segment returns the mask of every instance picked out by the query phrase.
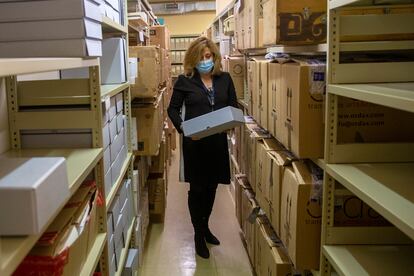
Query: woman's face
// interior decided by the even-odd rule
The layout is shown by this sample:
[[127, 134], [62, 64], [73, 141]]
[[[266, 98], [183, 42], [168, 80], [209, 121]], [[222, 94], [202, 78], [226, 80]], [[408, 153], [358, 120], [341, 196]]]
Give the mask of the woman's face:
[[205, 48], [204, 48], [201, 59], [200, 61], [207, 60], [211, 59], [213, 56], [213, 55], [208, 47], [207, 47]]

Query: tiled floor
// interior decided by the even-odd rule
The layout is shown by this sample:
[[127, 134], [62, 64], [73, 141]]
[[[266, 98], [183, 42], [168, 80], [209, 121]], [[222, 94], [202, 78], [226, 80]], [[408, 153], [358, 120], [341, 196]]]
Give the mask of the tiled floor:
[[240, 237], [240, 230], [234, 212], [234, 204], [227, 186], [219, 185], [215, 204], [210, 222], [211, 231], [222, 241], [220, 246], [210, 246], [210, 258], [206, 260], [195, 255], [193, 236], [193, 231], [187, 207], [187, 198], [188, 184], [178, 182], [179, 153], [177, 149], [173, 155], [172, 164], [170, 168], [166, 216], [164, 224], [152, 224], [148, 230], [147, 243], [144, 252], [144, 262], [139, 272], [139, 276], [161, 276], [165, 275], [172, 276], [249, 276], [253, 275], [247, 254]]

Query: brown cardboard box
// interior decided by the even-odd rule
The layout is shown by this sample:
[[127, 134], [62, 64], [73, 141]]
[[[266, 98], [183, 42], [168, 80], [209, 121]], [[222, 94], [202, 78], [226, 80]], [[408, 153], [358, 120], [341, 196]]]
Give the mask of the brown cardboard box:
[[170, 70], [169, 72], [170, 66], [170, 62], [169, 58], [168, 51], [162, 48], [160, 48], [161, 56], [160, 62], [161, 64], [161, 75], [160, 82], [162, 87], [166, 87], [167, 85], [168, 78], [170, 74]]
[[138, 76], [136, 80], [135, 84], [131, 84], [130, 89], [132, 98], [152, 98], [157, 97], [159, 92], [159, 88], [161, 81], [161, 53], [160, 48], [153, 46], [139, 46], [135, 47], [129, 47], [129, 53], [130, 57], [134, 57], [138, 58]]
[[257, 91], [255, 87], [257, 76], [256, 76], [258, 71], [257, 67], [257, 63], [253, 60], [249, 60], [248, 62], [247, 60], [247, 95], [245, 95], [244, 99], [248, 101], [248, 114], [252, 116], [254, 117], [252, 118], [257, 118], [257, 112], [258, 112], [256, 108], [253, 108], [253, 103], [257, 102], [256, 101], [256, 100], [252, 98], [255, 97], [255, 91]]
[[248, 180], [253, 190], [256, 192], [256, 169], [257, 143], [258, 140], [266, 138], [270, 138], [269, 134], [265, 130], [261, 128], [256, 124], [245, 124], [245, 134], [247, 147], [246, 148], [246, 156], [245, 154], [246, 159], [245, 161], [247, 169], [246, 171]]
[[263, 2], [263, 28], [264, 36], [263, 43], [266, 45], [292, 45], [315, 44], [323, 43], [326, 41], [327, 27], [326, 23], [327, 21], [326, 15], [327, 3], [323, 1], [302, 0], [298, 1], [278, 0], [271, 0]]
[[166, 180], [163, 176], [163, 178], [148, 179], [149, 193], [149, 207], [150, 221], [156, 223], [161, 223], [164, 221], [166, 204]]
[[244, 189], [242, 192], [242, 197], [241, 201], [242, 209], [242, 230], [246, 241], [248, 254], [250, 258], [252, 264], [254, 264], [254, 241], [255, 237], [254, 224], [248, 221], [249, 216], [253, 213], [254, 209], [258, 206], [256, 200], [255, 202], [253, 191], [249, 189]]
[[243, 227], [242, 208], [242, 195], [245, 189], [247, 189], [248, 185], [246, 176], [242, 174], [239, 174], [235, 176], [235, 207], [236, 217], [239, 223], [241, 229]]
[[150, 173], [153, 174], [163, 174], [165, 166], [167, 159], [167, 141], [165, 133], [163, 132], [161, 141], [158, 155], [152, 158], [151, 161]]
[[170, 34], [168, 28], [164, 25], [159, 25], [155, 26], [151, 26], [150, 29], [150, 45], [155, 46], [168, 50], [170, 49]]
[[410, 142], [414, 140], [414, 128], [412, 127], [414, 123], [414, 114], [387, 107], [359, 101], [348, 98], [340, 97], [338, 107], [338, 143], [352, 143], [377, 142], [381, 143], [392, 142]]
[[[263, 124], [267, 124], [267, 112], [265, 115], [264, 113], [267, 108], [267, 66], [268, 60], [264, 59], [264, 57], [258, 57], [248, 62], [248, 87], [249, 91], [248, 93], [250, 97], [252, 115], [258, 124], [265, 128]], [[261, 121], [263, 116], [263, 122]], [[266, 108], [263, 106], [266, 105]]]
[[244, 26], [245, 28], [244, 19], [245, 15], [244, 2], [243, 3], [239, 9], [235, 9], [234, 13], [235, 15], [235, 41], [236, 49], [240, 49], [241, 50], [245, 48], [244, 45]]
[[261, 0], [251, 0], [244, 2], [245, 7], [244, 14], [245, 18], [244, 23], [245, 37], [244, 42], [245, 40], [245, 45], [244, 45], [246, 49], [255, 48], [259, 48], [263, 46], [263, 7], [261, 4]]
[[286, 276], [291, 275], [292, 271], [292, 265], [290, 262], [289, 257], [285, 254], [286, 250], [284, 249], [277, 236], [271, 228], [268, 221], [262, 218], [258, 218], [256, 221], [256, 274], [266, 276]]
[[357, 197], [351, 194], [341, 193], [341, 195], [335, 197], [335, 202], [334, 225], [337, 226], [392, 226], [389, 222], [363, 201]]
[[162, 95], [160, 95], [155, 103], [151, 104], [141, 104], [132, 106], [132, 117], [136, 118], [137, 125], [138, 149], [135, 153], [137, 155], [147, 155], [151, 156], [158, 155], [159, 147], [161, 141], [163, 125]]
[[224, 69], [225, 71], [230, 73], [230, 77], [231, 76], [235, 87], [236, 93], [238, 99], [243, 99], [244, 97], [244, 71], [245, 73], [244, 58], [242, 57], [230, 57], [224, 60], [225, 65]]
[[282, 133], [276, 130], [283, 129], [283, 122], [281, 119], [281, 98], [282, 94], [281, 87], [281, 64], [277, 63], [269, 63], [268, 66], [268, 129], [272, 136], [276, 138], [280, 141], [282, 141], [279, 133]]
[[265, 198], [269, 201], [270, 205], [270, 211], [268, 216], [272, 226], [277, 234], [280, 235], [280, 211], [281, 203], [282, 183], [284, 170], [285, 166], [290, 165], [292, 161], [291, 154], [287, 151], [269, 151], [265, 153], [264, 166], [264, 179], [266, 184], [264, 190], [264, 194]]
[[282, 115], [283, 125], [281, 142], [298, 157], [302, 159], [307, 158], [318, 158], [323, 157], [324, 139], [323, 110], [323, 106], [325, 87], [325, 65], [321, 63], [315, 65], [304, 61], [290, 63], [286, 63], [282, 65]]
[[290, 258], [297, 269], [319, 269], [321, 223], [321, 196], [318, 191], [322, 184], [320, 179], [318, 184], [314, 183], [314, 178], [317, 175], [312, 175], [311, 170], [304, 161], [293, 161], [293, 167], [286, 167], [284, 173], [282, 185], [281, 210], [281, 240], [286, 247]]
[[265, 61], [261, 61], [260, 64], [260, 70], [259, 91], [259, 102], [258, 107], [260, 115], [260, 124], [263, 128], [268, 129], [269, 129], [268, 122], [268, 100], [269, 102], [268, 95], [268, 62], [267, 60]]

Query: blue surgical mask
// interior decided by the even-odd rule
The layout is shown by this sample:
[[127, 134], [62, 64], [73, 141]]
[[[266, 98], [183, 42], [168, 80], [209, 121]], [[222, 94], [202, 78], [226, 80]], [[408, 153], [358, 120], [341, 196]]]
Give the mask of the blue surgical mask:
[[196, 68], [199, 72], [201, 74], [206, 74], [211, 72], [214, 66], [214, 64], [213, 59], [209, 59], [207, 60], [203, 60], [199, 62], [196, 66]]

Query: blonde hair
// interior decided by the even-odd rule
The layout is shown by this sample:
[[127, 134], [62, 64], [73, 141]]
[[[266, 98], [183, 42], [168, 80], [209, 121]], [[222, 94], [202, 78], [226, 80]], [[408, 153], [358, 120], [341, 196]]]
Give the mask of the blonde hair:
[[195, 70], [196, 66], [201, 59], [205, 48], [209, 48], [213, 56], [214, 67], [212, 73], [213, 75], [217, 75], [221, 74], [221, 55], [217, 47], [209, 38], [205, 37], [199, 37], [192, 42], [187, 50], [185, 54], [184, 61], [184, 74], [189, 77], [194, 75]]

